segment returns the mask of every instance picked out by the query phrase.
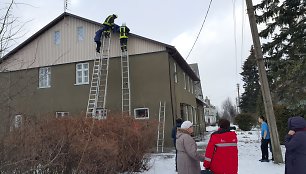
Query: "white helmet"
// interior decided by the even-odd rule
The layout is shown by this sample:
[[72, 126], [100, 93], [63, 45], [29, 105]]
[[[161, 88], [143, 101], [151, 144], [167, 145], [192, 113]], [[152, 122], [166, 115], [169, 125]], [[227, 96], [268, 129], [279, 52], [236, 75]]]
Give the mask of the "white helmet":
[[123, 21], [122, 26], [126, 26], [126, 23], [124, 22]]
[[117, 14], [113, 14], [114, 17], [115, 15], [115, 18], [118, 18], [118, 15]]

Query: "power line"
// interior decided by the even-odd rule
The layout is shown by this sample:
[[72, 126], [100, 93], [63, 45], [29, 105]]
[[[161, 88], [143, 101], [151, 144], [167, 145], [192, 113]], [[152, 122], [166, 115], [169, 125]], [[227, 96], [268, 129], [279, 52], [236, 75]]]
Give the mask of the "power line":
[[203, 22], [199, 32], [193, 45], [186, 58], [186, 60], [187, 60], [193, 49], [196, 43], [203, 28], [204, 24], [206, 21], [209, 11], [211, 6], [212, 0], [210, 0], [210, 1], [206, 14]]
[[236, 77], [238, 77], [238, 67], [237, 63], [238, 65], [237, 49], [237, 43], [236, 28], [236, 11], [235, 13], [236, 7], [236, 0], [232, 0], [233, 6], [233, 13], [234, 29], [234, 42], [235, 52], [236, 68]]

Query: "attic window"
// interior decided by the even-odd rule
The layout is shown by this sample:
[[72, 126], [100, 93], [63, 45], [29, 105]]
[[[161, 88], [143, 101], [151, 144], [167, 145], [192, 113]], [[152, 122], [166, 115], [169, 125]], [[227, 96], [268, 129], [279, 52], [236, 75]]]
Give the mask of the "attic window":
[[55, 31], [54, 34], [54, 43], [57, 45], [59, 45], [61, 41], [61, 36], [60, 31]]
[[83, 41], [84, 39], [84, 27], [83, 26], [79, 26], [78, 28], [77, 26], [77, 35], [78, 41]]

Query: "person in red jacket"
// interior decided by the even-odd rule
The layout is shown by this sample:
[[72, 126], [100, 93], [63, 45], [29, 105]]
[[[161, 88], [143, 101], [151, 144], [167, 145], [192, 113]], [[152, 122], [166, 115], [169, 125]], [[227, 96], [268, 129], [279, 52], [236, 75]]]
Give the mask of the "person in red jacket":
[[218, 123], [219, 127], [220, 127], [218, 131], [214, 132], [211, 136], [209, 142], [207, 146], [205, 155], [204, 166], [207, 170], [211, 170], [214, 174], [237, 174], [238, 172], [238, 155], [237, 140], [237, 136], [235, 132], [230, 130], [230, 123], [228, 120], [224, 119], [220, 119]]

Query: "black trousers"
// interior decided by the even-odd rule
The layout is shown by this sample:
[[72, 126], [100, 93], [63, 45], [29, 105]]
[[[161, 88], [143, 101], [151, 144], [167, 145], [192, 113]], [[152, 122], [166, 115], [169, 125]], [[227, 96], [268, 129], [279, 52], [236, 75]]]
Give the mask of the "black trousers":
[[268, 145], [270, 141], [270, 139], [262, 139], [261, 144], [262, 158], [263, 159], [268, 159], [269, 158]]
[[127, 51], [127, 43], [128, 39], [126, 38], [121, 38], [120, 40], [121, 50], [123, 51]]

